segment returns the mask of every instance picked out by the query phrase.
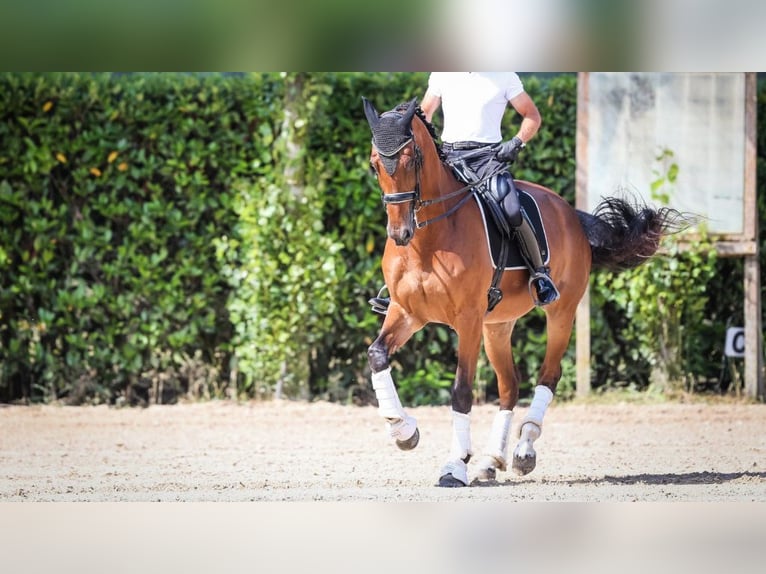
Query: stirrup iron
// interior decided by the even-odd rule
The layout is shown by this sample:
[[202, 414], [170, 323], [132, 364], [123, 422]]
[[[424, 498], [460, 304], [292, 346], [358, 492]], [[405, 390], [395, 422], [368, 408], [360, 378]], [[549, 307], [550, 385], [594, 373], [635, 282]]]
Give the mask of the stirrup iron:
[[[541, 307], [555, 302], [560, 298], [560, 294], [558, 290], [546, 269], [539, 269], [530, 274], [530, 278], [528, 284], [529, 291], [535, 306]], [[546, 293], [541, 299], [538, 287], [537, 281], [544, 281], [547, 285], [545, 291]]]
[[390, 297], [384, 297], [383, 295], [386, 290], [387, 292], [387, 287], [388, 286], [384, 285], [379, 291], [377, 296], [369, 299], [368, 302], [371, 306], [373, 312], [383, 315], [387, 314], [388, 307], [390, 303]]

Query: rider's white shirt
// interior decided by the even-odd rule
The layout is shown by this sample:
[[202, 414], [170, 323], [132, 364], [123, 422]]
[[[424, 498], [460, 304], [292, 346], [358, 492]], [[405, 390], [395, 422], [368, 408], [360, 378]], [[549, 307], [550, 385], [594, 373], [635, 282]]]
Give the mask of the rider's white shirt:
[[508, 102], [524, 91], [523, 85], [518, 75], [513, 72], [431, 72], [429, 79], [429, 90], [432, 94], [441, 98], [441, 104], [444, 116], [444, 127], [441, 139], [446, 142], [471, 141], [494, 143], [501, 141], [501, 121]]

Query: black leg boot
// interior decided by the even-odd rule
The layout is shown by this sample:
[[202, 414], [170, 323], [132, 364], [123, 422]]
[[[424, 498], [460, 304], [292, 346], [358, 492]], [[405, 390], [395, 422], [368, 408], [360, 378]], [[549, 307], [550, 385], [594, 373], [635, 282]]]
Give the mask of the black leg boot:
[[530, 270], [529, 288], [535, 305], [542, 306], [550, 304], [559, 299], [560, 295], [549, 274], [551, 270], [544, 266], [539, 243], [535, 232], [522, 209], [522, 222], [515, 230], [522, 254], [525, 259]]

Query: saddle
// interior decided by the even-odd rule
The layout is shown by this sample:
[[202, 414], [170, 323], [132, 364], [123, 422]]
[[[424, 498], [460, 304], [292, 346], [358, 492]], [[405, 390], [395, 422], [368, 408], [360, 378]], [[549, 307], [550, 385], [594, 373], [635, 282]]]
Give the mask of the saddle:
[[[513, 236], [505, 233], [503, 226], [498, 223], [492, 200], [488, 200], [482, 194], [476, 193], [476, 199], [483, 217], [487, 245], [494, 268], [505, 270], [515, 270], [528, 268], [518, 245]], [[550, 261], [547, 237], [541, 216], [539, 207], [533, 197], [525, 191], [516, 189], [518, 196], [522, 217], [527, 219], [537, 235], [540, 244], [543, 261], [547, 265]], [[509, 249], [503, 255], [502, 248], [504, 243], [509, 245]]]
[[502, 300], [502, 292], [498, 287], [504, 271], [515, 269], [532, 269], [522, 253], [514, 231], [521, 223], [523, 219], [527, 221], [537, 236], [543, 264], [547, 265], [549, 261], [549, 252], [547, 239], [539, 208], [533, 197], [525, 191], [517, 189], [512, 176], [506, 177], [502, 174], [479, 179], [464, 161], [451, 162], [452, 170], [460, 180], [468, 184], [476, 183], [476, 199], [481, 211], [489, 251], [495, 271], [488, 292], [488, 313]]

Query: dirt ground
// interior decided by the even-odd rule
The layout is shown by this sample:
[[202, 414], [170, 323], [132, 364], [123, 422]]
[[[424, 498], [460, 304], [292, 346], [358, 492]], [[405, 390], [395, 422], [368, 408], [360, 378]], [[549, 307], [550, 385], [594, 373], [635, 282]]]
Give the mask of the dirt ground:
[[[451, 421], [448, 407], [414, 407], [407, 411], [418, 419], [421, 441], [414, 451], [401, 452], [389, 440], [375, 408], [285, 401], [250, 403], [215, 402], [134, 408], [38, 406], [0, 406], [0, 501], [217, 501], [583, 501], [590, 502], [613, 501], [766, 501], [766, 405], [740, 404], [553, 404], [547, 413], [543, 435], [535, 444], [539, 459], [535, 471], [522, 479], [511, 472], [498, 474], [497, 480], [460, 489], [446, 489], [435, 486], [450, 445]], [[496, 406], [474, 406], [472, 421], [474, 449], [480, 452], [487, 438]], [[526, 409], [517, 406], [514, 432]]]

